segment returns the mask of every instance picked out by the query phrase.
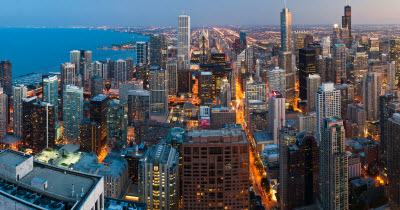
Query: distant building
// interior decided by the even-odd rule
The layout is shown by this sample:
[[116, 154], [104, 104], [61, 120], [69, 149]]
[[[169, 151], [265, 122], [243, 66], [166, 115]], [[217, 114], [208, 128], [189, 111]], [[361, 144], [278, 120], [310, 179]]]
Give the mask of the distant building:
[[317, 73], [316, 72], [316, 62], [315, 57], [316, 59], [316, 53], [314, 49], [308, 48], [304, 48], [306, 49], [300, 49], [299, 52], [299, 96], [301, 100], [307, 100], [307, 92], [308, 94], [307, 87], [307, 80], [309, 76], [309, 75]]
[[42, 82], [43, 84], [43, 102], [47, 102], [53, 105], [55, 110], [55, 118], [56, 122], [58, 118], [59, 107], [58, 88], [58, 78], [55, 74], [54, 76], [50, 76], [46, 78], [43, 78]]
[[179, 69], [189, 69], [190, 67], [190, 45], [191, 41], [190, 36], [191, 38], [191, 33], [190, 16], [186, 15], [180, 15], [178, 18], [178, 50], [177, 57], [182, 57], [183, 61], [183, 62], [179, 63], [178, 66]]
[[307, 103], [307, 111], [308, 113], [317, 111], [316, 110], [316, 93], [321, 85], [322, 84], [321, 79], [321, 77], [317, 74], [311, 74], [306, 78], [307, 91], [306, 95], [308, 96], [306, 97]]
[[208, 103], [213, 102], [213, 98], [215, 97], [213, 94], [213, 77], [212, 72], [201, 71], [199, 74], [199, 97], [200, 98], [202, 103]]
[[8, 97], [6, 93], [3, 90], [2, 86], [0, 84], [0, 142], [3, 142], [3, 140], [5, 137], [7, 132], [8, 116], [9, 111], [8, 106]]
[[[150, 70], [149, 80], [150, 102], [150, 116], [156, 116], [161, 118], [162, 119], [166, 118], [166, 116], [168, 112], [168, 75], [166, 70], [165, 69], [161, 69], [158, 67], [151, 67]], [[161, 121], [165, 122], [165, 120]]]
[[122, 103], [118, 100], [114, 99], [115, 100], [110, 100], [107, 105], [107, 143], [108, 147], [118, 150], [122, 149], [122, 148], [127, 142], [127, 107], [126, 103]]
[[132, 123], [136, 121], [145, 121], [150, 119], [150, 92], [148, 91], [141, 91], [133, 90], [128, 92], [128, 123]]
[[79, 133], [79, 126], [83, 121], [83, 92], [82, 88], [79, 88], [75, 86], [65, 85], [63, 93], [63, 113], [64, 129], [65, 141], [71, 143], [78, 143]]
[[281, 69], [278, 68], [280, 67], [275, 67], [277, 68], [268, 71], [268, 84], [269, 90], [270, 92], [274, 91], [278, 91], [282, 93], [285, 97], [286, 87], [286, 77], [285, 70]]
[[102, 78], [98, 75], [94, 75], [91, 79], [91, 89], [90, 87], [91, 93], [91, 98], [93, 98], [97, 96], [98, 95], [103, 94], [104, 82], [103, 78]]
[[141, 64], [145, 66], [149, 65], [148, 64], [148, 42], [137, 42], [136, 45], [137, 50], [136, 51], [137, 54], [136, 57], [137, 60], [136, 61], [137, 64]]
[[178, 194], [179, 184], [179, 154], [176, 149], [164, 144], [158, 144], [148, 149], [143, 157], [140, 161], [139, 166], [139, 201], [147, 204], [149, 210], [162, 209], [173, 209], [177, 210], [179, 206], [179, 198]]
[[269, 93], [269, 99], [268, 126], [268, 130], [272, 135], [273, 140], [274, 138], [274, 144], [279, 144], [279, 135], [281, 127], [285, 126], [285, 99], [284, 97], [281, 93], [274, 91]]
[[370, 72], [369, 72], [364, 74], [363, 87], [363, 104], [365, 109], [367, 113], [367, 121], [377, 121], [379, 118], [379, 111], [378, 106], [380, 93], [381, 91], [381, 83], [382, 83], [380, 75], [378, 73]]
[[17, 85], [13, 87], [13, 133], [15, 137], [21, 138], [23, 134], [22, 132], [22, 128], [23, 106], [23, 101], [27, 96], [27, 87], [23, 85]]
[[178, 80], [177, 69], [177, 65], [174, 61], [173, 63], [170, 63], [166, 64], [167, 73], [168, 75], [168, 95], [175, 96], [177, 95], [178, 91]]
[[163, 35], [160, 35], [156, 34], [152, 36], [150, 36], [150, 48], [150, 66], [160, 66], [163, 68], [165, 68], [166, 63], [166, 59], [164, 59], [164, 56], [162, 56], [166, 54], [162, 51], [166, 51], [166, 41]]
[[159, 143], [159, 141], [167, 137], [170, 129], [176, 127], [183, 127], [183, 124], [182, 124], [160, 123], [160, 122], [153, 120], [148, 120], [144, 121], [137, 121], [133, 123], [132, 123], [128, 125], [134, 127], [134, 140], [135, 144], [139, 144], [144, 143], [149, 146], [149, 147]]
[[4, 60], [0, 62], [0, 85], [4, 88], [4, 92], [10, 95], [12, 94], [12, 66], [11, 62], [7, 60]]

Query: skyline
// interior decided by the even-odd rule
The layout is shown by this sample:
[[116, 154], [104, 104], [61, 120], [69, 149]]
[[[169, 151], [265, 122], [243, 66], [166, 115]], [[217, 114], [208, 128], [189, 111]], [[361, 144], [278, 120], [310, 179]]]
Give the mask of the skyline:
[[[168, 1], [154, 0], [159, 3], [140, 2], [125, 0], [119, 0], [111, 2], [104, 0], [87, 0], [83, 2], [76, 0], [62, 2], [58, 1], [44, 0], [39, 5], [37, 1], [22, 0], [18, 1], [8, 1], [3, 3], [0, 9], [0, 27], [66, 27], [83, 26], [87, 27], [110, 26], [159, 26], [163, 25], [176, 26], [178, 16], [184, 13], [191, 16], [193, 26], [222, 25], [279, 25], [279, 13], [284, 6], [282, 1], [276, 0], [272, 1], [254, 0], [247, 2], [236, 0], [229, 1], [215, 0], [194, 1], [172, 0]], [[293, 25], [330, 25], [341, 22], [340, 18], [343, 13], [343, 7], [346, 1], [339, 0], [333, 1], [324, 0], [316, 2], [312, 0], [304, 0], [300, 1], [288, 0], [286, 4], [293, 16]], [[396, 8], [400, 7], [400, 1], [390, 0], [383, 0], [378, 2], [373, 0], [353, 0], [350, 4], [353, 9], [353, 24], [395, 24], [400, 23], [400, 14], [396, 12]], [[155, 3], [159, 6], [154, 7]]]

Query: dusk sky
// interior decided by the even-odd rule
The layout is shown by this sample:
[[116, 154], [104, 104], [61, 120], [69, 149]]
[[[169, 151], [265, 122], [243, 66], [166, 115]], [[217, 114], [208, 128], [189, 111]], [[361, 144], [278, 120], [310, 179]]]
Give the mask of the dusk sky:
[[[192, 17], [192, 25], [225, 25], [229, 24], [238, 25], [279, 25], [279, 13], [283, 6], [282, 1], [278, 0], [15, 0], [3, 0], [0, 7], [0, 27], [11, 26], [19, 27], [32, 26], [44, 26], [48, 27], [69, 26], [157, 26], [166, 25], [173, 26], [177, 24], [177, 16], [185, 12]], [[329, 24], [340, 23], [345, 0], [287, 0], [287, 6], [292, 12], [293, 24]], [[400, 24], [400, 14], [398, 10], [400, 6], [400, 0], [352, 0], [351, 4], [353, 12], [353, 24]]]

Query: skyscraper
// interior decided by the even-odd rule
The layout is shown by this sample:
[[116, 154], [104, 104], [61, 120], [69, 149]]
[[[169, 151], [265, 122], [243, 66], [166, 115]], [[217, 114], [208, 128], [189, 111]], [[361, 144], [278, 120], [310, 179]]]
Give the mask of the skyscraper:
[[349, 42], [345, 43], [348, 47], [353, 42], [352, 31], [351, 11], [351, 7], [350, 5], [346, 5], [344, 8], [344, 16], [342, 16], [342, 28], [347, 29], [348, 31], [348, 41]]
[[122, 59], [118, 59], [115, 63], [114, 61], [114, 80], [117, 84], [122, 84], [126, 82], [127, 82], [127, 76], [126, 65], [126, 61]]
[[133, 58], [128, 57], [128, 58], [125, 59], [126, 65], [126, 81], [131, 81], [134, 77], [134, 72], [135, 74], [134, 69], [135, 71], [134, 67], [134, 63]]
[[150, 119], [150, 93], [149, 91], [145, 91], [131, 90], [128, 94], [128, 120], [129, 124], [130, 124], [136, 121], [145, 121]]
[[395, 82], [397, 87], [399, 88], [400, 86], [400, 38], [394, 38], [390, 40], [390, 61], [395, 61]]
[[165, 144], [160, 143], [149, 148], [144, 155], [139, 164], [138, 174], [139, 176], [138, 186], [139, 194], [139, 201], [146, 203], [149, 210], [164, 209], [168, 209], [177, 210], [179, 206], [179, 198], [178, 194], [180, 173], [179, 172], [179, 156], [178, 151], [174, 148]]
[[33, 142], [35, 137], [34, 128], [35, 119], [33, 119], [34, 104], [38, 101], [38, 97], [34, 96], [35, 97], [25, 98], [22, 101], [22, 105], [23, 109], [22, 110], [22, 137], [23, 141], [22, 141], [24, 146], [28, 147], [32, 146], [31, 142]]
[[381, 78], [379, 73], [373, 72], [366, 72], [368, 73], [364, 73], [363, 82], [363, 95], [362, 93], [363, 99], [364, 109], [366, 110], [367, 114], [367, 121], [375, 121], [379, 120], [379, 111], [378, 107], [379, 99], [381, 88]]
[[296, 103], [295, 81], [295, 72], [294, 70], [295, 64], [292, 52], [286, 52], [280, 51], [278, 55], [278, 58], [279, 68], [285, 70], [286, 79], [286, 86], [285, 97], [287, 101], [288, 102], [292, 104]]
[[400, 175], [399, 171], [400, 165], [400, 158], [399, 154], [400, 148], [400, 113], [395, 113], [392, 117], [388, 119], [387, 126], [388, 124], [387, 135], [387, 158], [388, 156], [387, 163], [387, 176], [390, 184], [388, 186], [389, 204], [391, 209], [400, 209]]
[[300, 49], [299, 52], [299, 96], [301, 100], [307, 100], [307, 79], [310, 74], [312, 74], [316, 73], [316, 63], [315, 59], [316, 55], [315, 54], [315, 50], [310, 48], [306, 48], [304, 49]]
[[158, 34], [154, 34], [156, 35], [150, 36], [150, 60], [150, 66], [162, 66], [163, 64], [163, 51], [165, 51], [168, 49], [164, 49], [165, 45], [164, 42], [166, 42], [164, 36]]
[[395, 89], [396, 85], [396, 63], [395, 61], [391, 61], [388, 65], [387, 76], [387, 82], [389, 86], [389, 89]]
[[23, 99], [27, 97], [27, 87], [23, 85], [17, 85], [13, 87], [13, 133], [17, 138], [21, 138], [23, 133], [22, 129], [23, 103]]
[[7, 131], [7, 127], [8, 121], [7, 123], [9, 109], [8, 108], [8, 97], [6, 93], [2, 91], [4, 90], [3, 89], [0, 84], [0, 144], [6, 135]]
[[122, 103], [118, 100], [114, 99], [115, 100], [110, 100], [107, 105], [107, 143], [108, 147], [118, 150], [121, 150], [123, 146], [127, 143], [127, 105], [126, 103]]
[[71, 63], [62, 63], [60, 69], [61, 67], [61, 86], [62, 88], [64, 84], [68, 84], [73, 85], [75, 82], [75, 77], [76, 73], [75, 64]]
[[177, 63], [173, 62], [171, 63], [166, 64], [166, 67], [168, 75], [168, 95], [175, 96], [177, 95], [178, 90], [178, 86], [177, 81], [178, 83], [177, 72]]
[[199, 87], [198, 85], [199, 98], [201, 99], [202, 103], [206, 103], [213, 102], [213, 97], [214, 99], [213, 92], [213, 77], [212, 72], [206, 71], [201, 71], [199, 77]]
[[201, 64], [208, 63], [208, 59], [209, 41], [208, 33], [205, 32], [204, 29], [203, 29], [199, 37], [199, 42], [200, 56], [200, 62]]
[[310, 74], [307, 78], [306, 85], [307, 83], [307, 111], [308, 113], [317, 111], [316, 110], [316, 94], [318, 90], [322, 83], [321, 82], [321, 77], [317, 74]]
[[268, 130], [272, 135], [273, 141], [274, 139], [274, 144], [279, 144], [279, 134], [282, 127], [285, 126], [285, 99], [283, 95], [279, 92], [275, 91], [269, 93], [269, 98], [268, 105], [269, 103], [268, 120]]
[[345, 131], [342, 120], [336, 117], [329, 118], [324, 118], [323, 127], [321, 134], [320, 149], [319, 153], [320, 157], [319, 177], [320, 181], [320, 191], [319, 204], [322, 209], [339, 209], [344, 210], [349, 209], [348, 200], [348, 159], [345, 150]]
[[391, 93], [387, 94], [386, 94], [379, 97], [379, 101], [380, 127], [381, 125], [380, 132], [380, 143], [384, 152], [387, 152], [387, 148], [388, 136], [387, 138], [388, 133], [387, 128], [388, 130], [387, 121], [388, 119], [393, 116], [393, 114], [397, 112], [396, 110], [390, 108], [389, 105], [392, 102], [394, 102], [398, 100], [398, 99], [397, 95]]
[[321, 141], [321, 135], [324, 128], [324, 119], [326, 118], [337, 117], [341, 118], [341, 114], [340, 91], [335, 89], [333, 83], [322, 83], [321, 89], [316, 93], [316, 111], [317, 115], [316, 132], [316, 136], [318, 141]]
[[281, 93], [285, 96], [286, 88], [286, 77], [285, 70], [281, 69], [278, 68], [280, 67], [275, 67], [277, 68], [268, 71], [268, 80], [269, 92], [275, 91], [279, 91]]
[[5, 93], [9, 94], [10, 96], [12, 93], [12, 66], [11, 62], [7, 60], [4, 60], [0, 62], [0, 84], [3, 88]]
[[244, 97], [246, 102], [250, 100], [262, 100], [266, 102], [268, 101], [268, 93], [267, 84], [263, 83], [258, 81], [259, 82], [247, 83], [245, 86], [245, 95]]
[[136, 45], [136, 54], [137, 52], [136, 60], [137, 58], [136, 63], [139, 64], [144, 64], [142, 65], [147, 66], [148, 64], [148, 42], [137, 42]]
[[101, 126], [100, 127], [100, 142], [98, 142], [98, 151], [105, 149], [107, 141], [107, 106], [109, 99], [110, 101], [110, 96], [101, 94], [97, 96], [90, 100], [90, 121], [96, 123]]
[[93, 98], [100, 94], [103, 94], [104, 81], [103, 77], [102, 79], [99, 75], [93, 75], [91, 79], [91, 89], [90, 87], [91, 93], [91, 98]]
[[240, 52], [246, 49], [247, 47], [246, 33], [241, 31], [239, 34], [239, 48]]
[[43, 78], [43, 102], [47, 102], [53, 105], [54, 106], [55, 114], [55, 121], [57, 122], [58, 115], [59, 109], [58, 111], [59, 104], [58, 106], [59, 101], [58, 94], [58, 78], [55, 74], [54, 76], [50, 76], [46, 78]]
[[150, 98], [151, 112], [151, 116], [157, 116], [161, 117], [160, 119], [166, 118], [166, 115], [168, 111], [168, 75], [166, 70], [164, 69], [159, 69], [158, 67], [152, 68], [154, 67], [150, 68], [149, 83]]
[[322, 44], [323, 51], [322, 53], [322, 57], [325, 58], [329, 56], [330, 54], [330, 50], [331, 40], [329, 36], [325, 37], [323, 37]]
[[63, 93], [63, 110], [64, 132], [66, 142], [73, 143], [78, 143], [79, 135], [79, 126], [83, 121], [83, 89], [75, 86], [65, 85]]
[[343, 78], [347, 78], [346, 71], [346, 46], [343, 44], [335, 44], [333, 48], [333, 54], [332, 56], [334, 60], [334, 66], [333, 64], [335, 71], [335, 78], [334, 82], [338, 84], [340, 83], [342, 77]]
[[281, 24], [281, 51], [288, 52], [292, 52], [293, 50], [293, 45], [292, 36], [293, 38], [292, 31], [292, 26], [291, 13], [288, 8], [283, 8], [281, 14], [281, 20], [280, 18]]
[[181, 69], [189, 69], [190, 67], [190, 34], [191, 36], [190, 16], [186, 15], [180, 15], [178, 18], [178, 58], [180, 55], [183, 59], [183, 63], [178, 63], [178, 68]]

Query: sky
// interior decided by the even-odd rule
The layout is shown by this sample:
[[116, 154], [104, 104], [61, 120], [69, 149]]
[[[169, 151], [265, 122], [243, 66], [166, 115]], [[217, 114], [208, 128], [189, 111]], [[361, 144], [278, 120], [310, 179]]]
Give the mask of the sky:
[[[184, 13], [190, 15], [192, 24], [196, 26], [209, 25], [279, 25], [279, 13], [283, 6], [282, 0], [0, 0], [0, 27], [55, 27], [88, 26], [177, 26], [177, 16]], [[345, 0], [287, 0], [287, 6], [292, 12], [292, 23], [312, 25], [319, 24], [332, 24], [339, 23], [344, 12]], [[353, 24], [400, 24], [400, 0], [351, 0]]]

